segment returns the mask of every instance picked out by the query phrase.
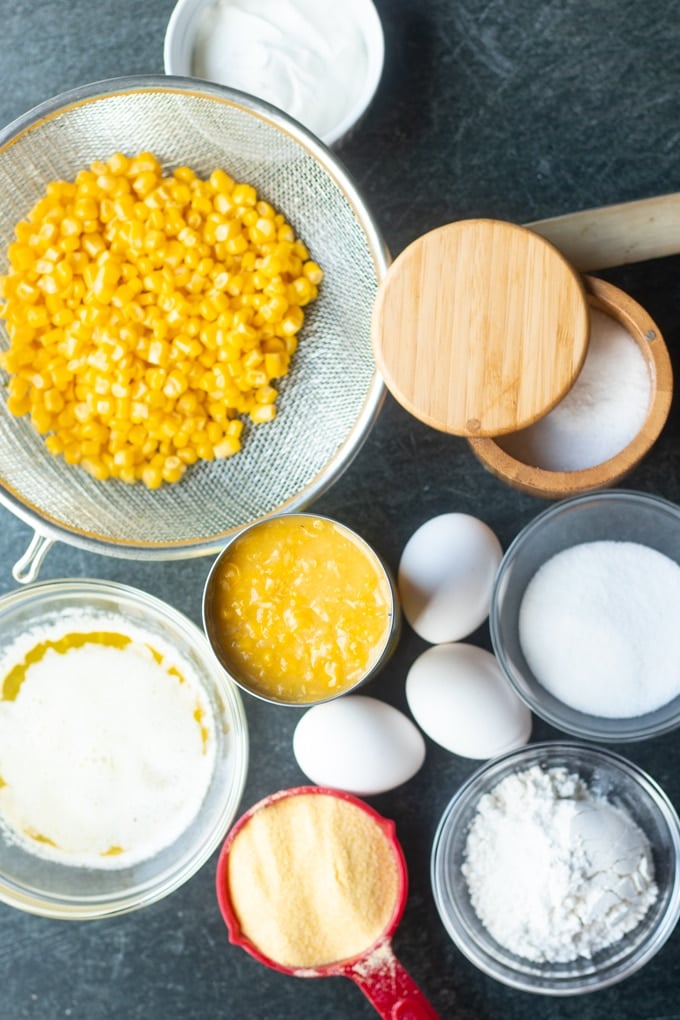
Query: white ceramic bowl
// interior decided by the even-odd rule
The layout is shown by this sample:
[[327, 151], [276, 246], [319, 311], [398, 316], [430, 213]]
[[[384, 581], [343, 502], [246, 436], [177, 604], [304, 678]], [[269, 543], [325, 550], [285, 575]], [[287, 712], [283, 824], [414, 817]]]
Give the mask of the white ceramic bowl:
[[[216, 19], [218, 10], [228, 11], [230, 0], [179, 0], [170, 17], [164, 41], [164, 66], [167, 74], [213, 80], [272, 103], [310, 129], [328, 146], [336, 145], [346, 138], [366, 111], [374, 96], [382, 75], [385, 49], [382, 25], [372, 0], [346, 0], [332, 10], [322, 10], [323, 5], [296, 2], [283, 4], [278, 0], [253, 2], [237, 0], [239, 18], [230, 25], [223, 22], [225, 34]], [[272, 24], [260, 37], [250, 34], [248, 6], [273, 17]], [[231, 63], [227, 47], [224, 62], [220, 53], [224, 41], [232, 43], [231, 28], [238, 33]], [[349, 35], [357, 48], [353, 58], [343, 46], [342, 32]], [[287, 21], [285, 14], [300, 6], [299, 19]], [[316, 23], [311, 23], [310, 16], [316, 9], [320, 12]], [[305, 103], [302, 97], [309, 82], [309, 102]], [[260, 18], [253, 29], [256, 34], [263, 26]]]
[[[206, 792], [192, 820], [169, 845], [149, 857], [122, 867], [79, 866], [32, 852], [23, 841], [15, 839], [9, 826], [0, 825], [0, 900], [25, 911], [47, 917], [78, 920], [104, 917], [128, 912], [157, 901], [182, 885], [204, 864], [222, 840], [237, 811], [246, 778], [248, 754], [247, 721], [239, 692], [218, 664], [199, 628], [184, 616], [160, 600], [126, 585], [89, 579], [48, 581], [0, 597], [0, 653], [26, 632], [54, 622], [65, 612], [101, 615], [102, 619], [120, 618], [122, 631], [133, 626], [179, 654], [179, 661], [186, 663], [208, 704], [214, 719], [215, 758]], [[159, 719], [149, 718], [148, 727], [159, 726]], [[4, 676], [0, 678], [0, 707], [2, 702]], [[130, 758], [123, 757], [121, 766], [126, 767]]]

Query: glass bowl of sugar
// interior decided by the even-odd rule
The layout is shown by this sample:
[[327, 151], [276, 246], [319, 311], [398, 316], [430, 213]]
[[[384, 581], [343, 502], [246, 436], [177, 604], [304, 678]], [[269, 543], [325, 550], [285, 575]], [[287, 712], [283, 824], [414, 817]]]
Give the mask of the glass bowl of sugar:
[[567, 734], [600, 742], [643, 740], [670, 731], [680, 723], [680, 507], [660, 497], [629, 490], [612, 490], [581, 495], [559, 502], [533, 519], [510, 544], [499, 567], [491, 600], [490, 629], [493, 649], [508, 680], [533, 712]]
[[588, 993], [616, 984], [639, 970], [659, 951], [671, 934], [680, 916], [680, 822], [668, 797], [649, 775], [613, 751], [583, 743], [556, 740], [514, 750], [480, 767], [453, 796], [442, 816], [433, 843], [431, 866], [432, 891], [444, 927], [462, 953], [483, 972], [502, 983], [521, 990], [556, 996]]
[[0, 901], [31, 913], [54, 918], [80, 920], [121, 914], [152, 903], [176, 890], [206, 862], [233, 821], [245, 783], [248, 754], [247, 724], [240, 694], [215, 659], [201, 630], [182, 614], [155, 597], [122, 584], [87, 579], [39, 583], [0, 598]]

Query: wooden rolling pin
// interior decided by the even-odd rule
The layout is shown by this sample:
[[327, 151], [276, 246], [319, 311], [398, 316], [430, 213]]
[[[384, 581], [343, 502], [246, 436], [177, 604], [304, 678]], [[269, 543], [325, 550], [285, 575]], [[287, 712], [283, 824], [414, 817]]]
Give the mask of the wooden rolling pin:
[[553, 243], [577, 270], [585, 272], [639, 262], [680, 253], [680, 192], [662, 196], [581, 211], [525, 224], [529, 228]]

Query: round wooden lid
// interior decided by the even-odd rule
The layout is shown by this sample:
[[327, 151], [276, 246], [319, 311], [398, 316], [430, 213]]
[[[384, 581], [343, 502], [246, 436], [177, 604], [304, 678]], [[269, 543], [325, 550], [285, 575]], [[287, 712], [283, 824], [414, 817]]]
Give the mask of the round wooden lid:
[[373, 313], [372, 338], [377, 365], [390, 392], [416, 418], [441, 431], [464, 436], [495, 436], [521, 429], [546, 414], [571, 388], [585, 357], [589, 336], [589, 312], [582, 278], [552, 244], [526, 228], [497, 220], [477, 219], [456, 222], [431, 231], [410, 244], [392, 263], [379, 289]]

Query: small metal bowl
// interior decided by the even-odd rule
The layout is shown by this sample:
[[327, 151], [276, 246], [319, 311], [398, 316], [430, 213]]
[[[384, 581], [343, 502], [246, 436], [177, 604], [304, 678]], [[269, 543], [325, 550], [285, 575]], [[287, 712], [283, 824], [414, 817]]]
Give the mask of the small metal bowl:
[[680, 695], [653, 711], [631, 717], [603, 717], [578, 711], [557, 698], [541, 684], [528, 665], [519, 637], [519, 613], [525, 590], [538, 569], [553, 556], [580, 543], [608, 540], [633, 542], [647, 546], [678, 562], [680, 555], [680, 507], [662, 498], [629, 490], [613, 490], [580, 495], [557, 503], [537, 516], [518, 534], [505, 553], [498, 571], [492, 596], [489, 621], [492, 645], [501, 667], [519, 695], [534, 713], [565, 733], [596, 741], [632, 741], [646, 739], [665, 733], [680, 725]]
[[[206, 582], [203, 595], [203, 621], [205, 632], [215, 655], [222, 666], [241, 689], [266, 702], [302, 708], [328, 701], [355, 691], [379, 672], [392, 654], [398, 641], [401, 619], [396, 585], [391, 573], [374, 550], [352, 530], [336, 521], [320, 515], [302, 514], [283, 514], [269, 520], [259, 522], [245, 529], [232, 539], [213, 564]], [[384, 632], [365, 671], [358, 679], [345, 685], [329, 686], [327, 692], [318, 696], [289, 698], [274, 691], [279, 677], [272, 673], [271, 677], [262, 675], [259, 680], [247, 671], [245, 660], [239, 661], [238, 646], [238, 631], [234, 631], [230, 639], [226, 638], [219, 606], [219, 599], [230, 601], [229, 586], [223, 575], [225, 560], [231, 555], [235, 543], [281, 521], [293, 526], [312, 527], [316, 521], [330, 523], [344, 537], [360, 548], [383, 586], [386, 597]], [[286, 575], [286, 583], [293, 589], [296, 581], [294, 569]], [[283, 612], [279, 622], [281, 630], [286, 630], [289, 625]], [[290, 676], [294, 675], [299, 663], [295, 659], [290, 665]], [[332, 600], [320, 609], [333, 612]], [[285, 682], [289, 677], [280, 677]], [[310, 615], [317, 611], [310, 609]], [[231, 640], [233, 651], [229, 646]]]
[[[553, 996], [573, 995], [596, 991], [622, 981], [643, 967], [665, 944], [680, 917], [680, 820], [664, 791], [637, 766], [609, 750], [572, 742], [546, 742], [512, 751], [479, 768], [454, 795], [443, 814], [434, 839], [431, 862], [431, 879], [435, 902], [445, 928], [461, 952], [485, 974], [516, 989]], [[531, 962], [502, 947], [485, 929], [472, 906], [466, 883], [461, 873], [469, 829], [480, 800], [505, 778], [536, 765], [542, 768], [566, 767], [614, 805], [624, 808], [645, 834], [651, 846], [658, 897], [637, 926], [618, 941], [587, 959], [582, 957], [568, 963]]]

